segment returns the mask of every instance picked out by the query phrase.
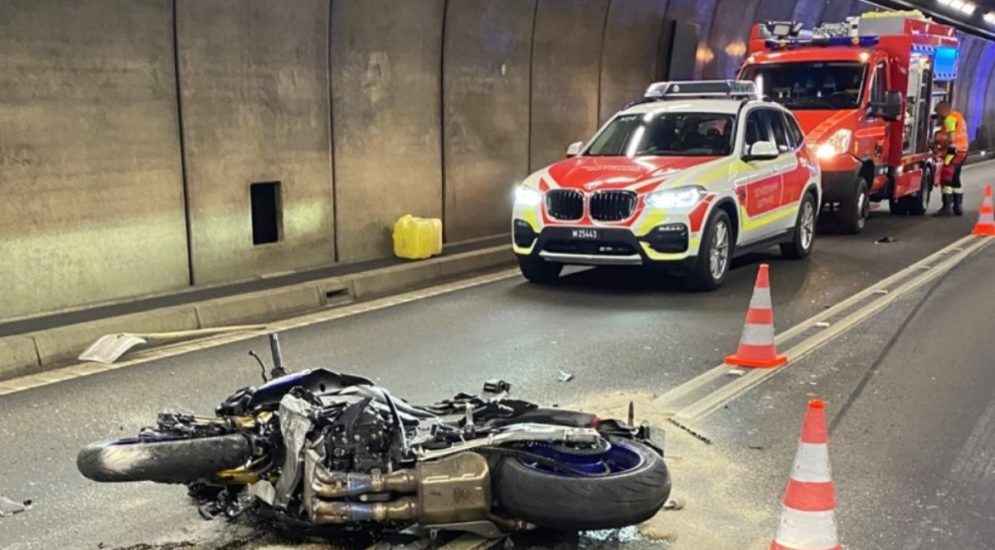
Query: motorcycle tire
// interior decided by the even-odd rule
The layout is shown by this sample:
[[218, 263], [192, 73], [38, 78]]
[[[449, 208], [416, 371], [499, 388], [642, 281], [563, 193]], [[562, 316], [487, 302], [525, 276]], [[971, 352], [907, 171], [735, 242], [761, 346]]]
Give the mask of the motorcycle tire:
[[670, 495], [671, 482], [668, 470], [663, 459], [656, 451], [635, 441], [626, 440], [625, 444], [641, 458], [639, 465], [625, 472], [579, 477], [559, 475], [534, 468], [513, 457], [503, 458], [496, 469], [494, 489], [501, 508], [510, 516], [525, 520], [542, 528], [564, 531], [575, 531], [619, 528], [644, 522], [654, 516], [663, 506]]
[[91, 444], [81, 450], [77, 457], [77, 467], [81, 474], [92, 480], [100, 482], [117, 482], [150, 481], [161, 483], [187, 483], [214, 478], [218, 472], [244, 465], [252, 456], [252, 447], [247, 438], [239, 433], [220, 436], [188, 439], [127, 439], [107, 440]]

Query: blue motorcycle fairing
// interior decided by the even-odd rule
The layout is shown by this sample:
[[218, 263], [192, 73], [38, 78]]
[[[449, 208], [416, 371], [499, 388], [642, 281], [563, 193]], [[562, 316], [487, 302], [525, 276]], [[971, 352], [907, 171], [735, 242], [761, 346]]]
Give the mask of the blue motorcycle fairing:
[[253, 394], [249, 402], [250, 409], [277, 405], [284, 396], [295, 387], [302, 386], [313, 392], [321, 392], [353, 386], [363, 385], [372, 386], [376, 385], [370, 380], [360, 376], [336, 373], [323, 368], [316, 368], [290, 373], [281, 377], [271, 380], [258, 388]]

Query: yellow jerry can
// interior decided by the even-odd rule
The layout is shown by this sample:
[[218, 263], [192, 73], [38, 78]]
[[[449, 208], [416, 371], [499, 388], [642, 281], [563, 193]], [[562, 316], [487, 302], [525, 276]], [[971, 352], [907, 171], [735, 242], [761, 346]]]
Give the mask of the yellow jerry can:
[[408, 259], [424, 259], [442, 253], [442, 221], [437, 218], [420, 218], [405, 214], [394, 223], [393, 236], [394, 252], [397, 257]]

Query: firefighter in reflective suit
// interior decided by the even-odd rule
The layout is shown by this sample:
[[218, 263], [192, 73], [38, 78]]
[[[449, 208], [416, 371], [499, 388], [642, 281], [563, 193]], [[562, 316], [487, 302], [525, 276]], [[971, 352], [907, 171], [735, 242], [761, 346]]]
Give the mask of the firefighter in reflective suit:
[[966, 120], [962, 114], [953, 110], [949, 102], [944, 101], [936, 104], [936, 112], [941, 122], [940, 130], [936, 135], [937, 148], [943, 155], [943, 166], [940, 173], [940, 179], [942, 191], [942, 206], [934, 215], [938, 216], [963, 215], [962, 203], [963, 199], [963, 192], [960, 178], [962, 166], [967, 156], [969, 141]]

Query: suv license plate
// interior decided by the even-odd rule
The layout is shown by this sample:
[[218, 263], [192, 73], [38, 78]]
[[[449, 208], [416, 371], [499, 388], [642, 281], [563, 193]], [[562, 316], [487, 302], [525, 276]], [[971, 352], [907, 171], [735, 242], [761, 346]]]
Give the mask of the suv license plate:
[[571, 237], [575, 239], [590, 240], [598, 240], [600, 236], [598, 229], [572, 229], [571, 233]]

